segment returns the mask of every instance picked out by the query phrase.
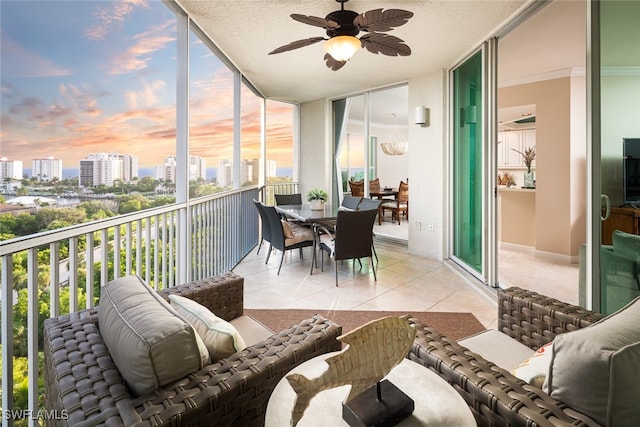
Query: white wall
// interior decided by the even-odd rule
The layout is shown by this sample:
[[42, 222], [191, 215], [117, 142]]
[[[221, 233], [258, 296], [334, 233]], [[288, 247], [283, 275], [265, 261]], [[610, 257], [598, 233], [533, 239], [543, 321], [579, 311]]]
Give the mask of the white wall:
[[331, 177], [331, 162], [332, 156], [330, 131], [331, 121], [327, 120], [328, 104], [326, 100], [319, 100], [300, 105], [300, 112], [300, 189], [304, 200], [307, 192], [313, 188], [321, 188], [326, 190], [332, 198]]
[[[445, 129], [446, 107], [445, 94], [446, 70], [437, 73], [409, 80], [409, 111], [412, 112], [416, 106], [425, 106], [430, 109], [430, 126], [411, 124], [409, 128], [409, 190], [410, 198], [409, 253], [441, 260], [449, 256], [445, 237], [447, 228], [448, 196], [446, 188], [449, 171], [448, 166], [448, 151], [446, 147]], [[427, 230], [429, 224], [433, 224], [433, 232]], [[420, 231], [415, 224], [420, 223]]]

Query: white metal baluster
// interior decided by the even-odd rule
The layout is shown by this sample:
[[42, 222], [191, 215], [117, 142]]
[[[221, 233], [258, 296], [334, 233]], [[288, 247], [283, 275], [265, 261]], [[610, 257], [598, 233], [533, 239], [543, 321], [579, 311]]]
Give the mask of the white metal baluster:
[[86, 233], [86, 243], [85, 254], [86, 282], [85, 286], [86, 300], [86, 308], [90, 308], [94, 306], [94, 260], [94, 236], [93, 232]]
[[101, 255], [101, 287], [105, 286], [109, 280], [108, 273], [108, 252], [109, 248], [108, 233], [108, 228], [101, 229], [101, 243], [100, 247]]
[[[28, 359], [27, 363], [28, 369], [28, 407], [32, 414], [36, 413], [38, 409], [38, 396], [39, 392], [38, 383], [38, 318], [39, 312], [38, 301], [38, 257], [37, 259], [38, 251], [35, 247], [28, 250], [27, 268], [28, 274], [27, 284], [28, 300], [27, 333], [28, 341], [27, 345], [28, 349]], [[29, 417], [28, 425], [34, 427], [38, 426], [36, 417]]]
[[125, 264], [125, 275], [131, 275], [132, 256], [131, 258], [132, 246], [132, 226], [131, 222], [127, 222], [125, 229], [125, 246], [126, 250], [125, 257], [126, 261]]
[[59, 242], [53, 242], [49, 244], [50, 256], [50, 278], [49, 289], [50, 295], [49, 314], [51, 318], [59, 316], [59, 300], [60, 278], [60, 265], [59, 246]]
[[71, 237], [69, 240], [69, 301], [69, 314], [78, 311], [78, 237]]
[[[13, 290], [14, 286], [13, 281], [13, 263], [12, 254], [2, 256], [2, 265], [1, 278], [2, 282], [1, 309], [2, 309], [0, 327], [1, 332], [2, 356], [2, 406], [3, 410], [11, 411], [13, 408], [13, 343], [14, 336], [13, 331]], [[2, 423], [3, 427], [9, 427], [13, 425], [13, 421], [8, 417], [2, 417]]]
[[146, 234], [145, 249], [145, 279], [146, 283], [151, 284], [151, 254], [152, 236], [152, 222], [153, 222], [151, 218], [147, 218], [145, 221], [146, 226], [145, 227]]
[[142, 236], [142, 231], [143, 223], [140, 218], [136, 223], [136, 274], [140, 277], [142, 277], [142, 247], [143, 243]]
[[114, 258], [113, 262], [114, 270], [114, 279], [120, 278], [121, 260], [120, 252], [121, 240], [120, 225], [116, 225], [114, 228]]
[[159, 252], [160, 240], [159, 242], [160, 236], [160, 215], [155, 215], [154, 232], [154, 266], [153, 270], [154, 276], [154, 287], [156, 290], [160, 289], [159, 286], [160, 271], [159, 270]]

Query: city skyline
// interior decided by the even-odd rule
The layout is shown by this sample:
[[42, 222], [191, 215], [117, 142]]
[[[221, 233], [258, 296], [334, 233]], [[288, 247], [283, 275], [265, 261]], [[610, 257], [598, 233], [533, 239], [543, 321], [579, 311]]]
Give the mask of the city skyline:
[[[1, 103], [0, 156], [30, 164], [33, 158], [59, 157], [65, 166], [77, 165], [88, 152], [128, 152], [140, 158], [140, 167], [152, 167], [161, 163], [164, 156], [175, 154], [175, 55], [176, 23], [174, 14], [160, 1], [120, 0], [115, 2], [97, 1], [72, 2], [54, 1], [0, 1], [2, 55], [0, 73], [2, 78]], [[191, 81], [190, 154], [200, 156], [213, 166], [223, 158], [232, 158], [233, 124], [232, 73], [191, 33], [192, 60], [190, 64]], [[267, 108], [269, 116], [268, 142], [269, 156], [284, 166], [291, 166], [291, 124], [292, 106], [269, 101]], [[242, 159], [259, 157], [259, 124], [260, 104], [254, 100], [255, 96], [243, 85], [242, 98]]]

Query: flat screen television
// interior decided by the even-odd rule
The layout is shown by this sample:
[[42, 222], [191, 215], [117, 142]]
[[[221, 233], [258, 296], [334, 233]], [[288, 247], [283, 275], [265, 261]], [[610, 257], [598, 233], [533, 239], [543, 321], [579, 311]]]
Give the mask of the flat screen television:
[[636, 205], [640, 204], [640, 138], [623, 138], [623, 168], [624, 202], [625, 204]]

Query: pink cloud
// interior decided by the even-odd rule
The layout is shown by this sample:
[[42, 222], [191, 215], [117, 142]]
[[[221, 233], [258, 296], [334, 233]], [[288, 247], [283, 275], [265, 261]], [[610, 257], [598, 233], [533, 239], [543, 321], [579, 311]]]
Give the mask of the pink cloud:
[[175, 36], [171, 35], [174, 31], [170, 30], [175, 24], [175, 20], [170, 20], [161, 25], [153, 26], [149, 30], [139, 34], [134, 37], [135, 44], [116, 56], [111, 68], [107, 73], [113, 75], [124, 74], [144, 69], [152, 58], [152, 54], [175, 40]]
[[136, 6], [141, 7], [148, 7], [148, 4], [146, 0], [121, 0], [116, 2], [111, 8], [99, 8], [96, 13], [95, 16], [99, 22], [86, 30], [85, 35], [92, 40], [103, 40], [112, 30], [114, 26], [119, 26], [124, 21], [126, 17]]

